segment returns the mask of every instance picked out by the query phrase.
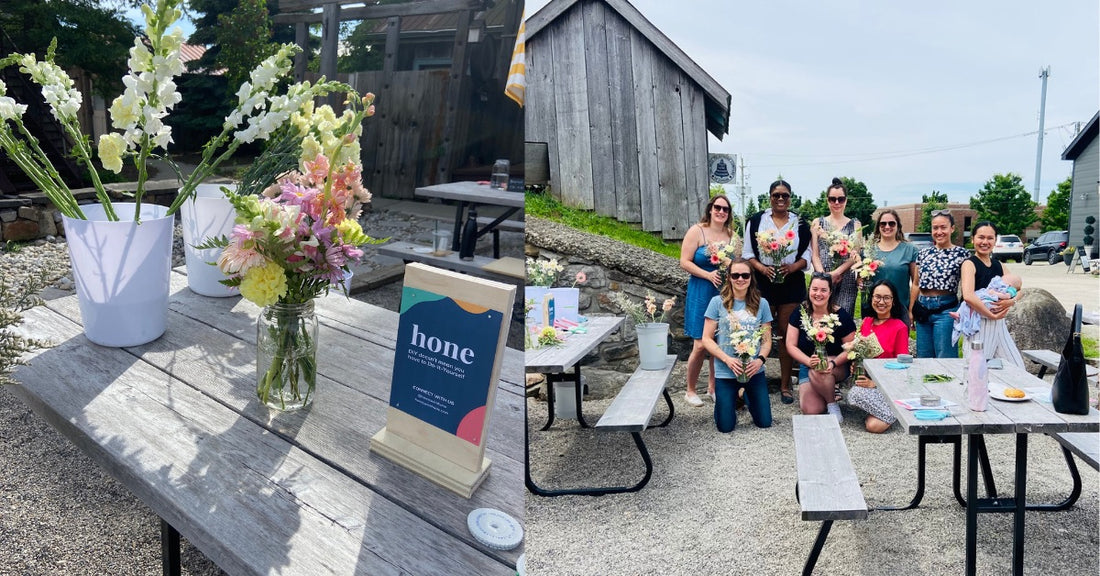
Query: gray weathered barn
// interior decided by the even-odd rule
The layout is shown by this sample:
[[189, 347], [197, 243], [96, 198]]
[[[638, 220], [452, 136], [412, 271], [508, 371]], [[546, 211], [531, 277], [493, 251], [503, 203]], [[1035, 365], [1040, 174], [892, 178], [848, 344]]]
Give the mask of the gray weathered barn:
[[553, 0], [526, 21], [526, 141], [547, 143], [552, 193], [568, 205], [587, 209], [628, 222], [640, 223], [645, 231], [660, 231], [666, 239], [679, 239], [697, 221], [708, 198], [707, 131], [721, 139], [729, 130], [730, 94], [625, 0]]

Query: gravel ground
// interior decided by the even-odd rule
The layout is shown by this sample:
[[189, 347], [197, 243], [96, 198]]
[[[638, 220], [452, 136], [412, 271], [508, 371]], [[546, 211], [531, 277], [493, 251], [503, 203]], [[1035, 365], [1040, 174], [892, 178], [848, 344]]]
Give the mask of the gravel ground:
[[[600, 497], [568, 496], [545, 498], [528, 495], [526, 511], [527, 563], [530, 574], [577, 575], [799, 574], [821, 523], [802, 521], [794, 494], [795, 464], [792, 427], [795, 406], [779, 404], [778, 394], [772, 393], [774, 423], [770, 429], [756, 429], [746, 411], [738, 412], [738, 427], [731, 435], [718, 434], [712, 421], [713, 405], [689, 407], [678, 389], [673, 395], [676, 417], [667, 428], [653, 428], [642, 433], [655, 465], [652, 479], [641, 492]], [[913, 511], [872, 512], [866, 521], [836, 521], [817, 565], [815, 574], [958, 574], [964, 567], [965, 513], [951, 494], [951, 449], [931, 444], [927, 452], [927, 487], [921, 507]], [[529, 398], [532, 475], [544, 489], [583, 485], [629, 485], [641, 478], [644, 468], [629, 435], [581, 430], [575, 421], [557, 419], [551, 431], [538, 432], [546, 418], [546, 402]], [[1075, 507], [1064, 512], [1026, 514], [1026, 574], [1098, 574], [1098, 474], [1088, 466], [1081, 465], [1084, 490]], [[869, 507], [907, 504], [915, 492], [916, 439], [896, 429], [879, 436], [862, 430], [862, 415], [846, 407], [843, 433]], [[1070, 477], [1055, 440], [1036, 434], [1029, 441], [1028, 501], [1059, 502], [1070, 492]], [[978, 535], [978, 575], [1011, 573], [1011, 514], [982, 515]], [[1012, 494], [1013, 439], [995, 435], [986, 437], [999, 493]], [[584, 402], [584, 411], [591, 422], [611, 403], [607, 398]], [[681, 363], [671, 378], [682, 385], [685, 367]], [[667, 409], [660, 401], [654, 419], [663, 419]]]
[[[0, 576], [107, 575], [149, 575], [161, 572], [160, 522], [158, 517], [70, 442], [32, 412], [8, 391], [0, 387]], [[9, 285], [25, 282], [28, 277], [43, 274], [56, 279], [42, 294], [48, 299], [73, 293], [67, 249], [64, 241], [55, 239], [5, 252], [0, 249], [0, 280]], [[363, 223], [367, 233], [377, 238], [391, 237], [429, 243], [437, 221], [419, 211], [377, 209], [365, 215]], [[392, 282], [352, 295], [356, 298], [396, 312], [400, 301], [401, 284], [399, 275]], [[224, 573], [184, 540], [182, 552], [183, 575], [216, 575]], [[355, 269], [357, 277], [387, 276], [396, 261], [378, 257], [369, 246], [363, 264]], [[522, 234], [501, 233], [502, 252], [517, 256], [522, 254]], [[182, 240], [177, 226], [174, 266], [182, 265]], [[522, 325], [509, 342], [522, 347]], [[479, 253], [491, 253], [488, 241], [479, 242]], [[453, 217], [450, 209], [435, 212]]]

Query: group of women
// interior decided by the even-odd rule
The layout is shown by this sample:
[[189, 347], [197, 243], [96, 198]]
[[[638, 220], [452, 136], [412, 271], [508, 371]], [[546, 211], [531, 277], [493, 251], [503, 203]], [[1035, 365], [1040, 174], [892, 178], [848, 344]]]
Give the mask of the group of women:
[[[984, 340], [982, 353], [1024, 367], [1003, 319], [1018, 297], [1006, 294], [991, 302], [976, 295], [1005, 271], [991, 253], [998, 233], [992, 222], [978, 222], [972, 230], [973, 252], [953, 244], [955, 221], [949, 210], [933, 211], [931, 221], [934, 245], [918, 252], [906, 239], [898, 213], [890, 208], [879, 212], [866, 253], [880, 262], [861, 307], [862, 320], [857, 328], [853, 310], [862, 285], [853, 269], [862, 258], [858, 252], [839, 258], [830, 247], [830, 232], [838, 230], [848, 235], [860, 230], [859, 220], [845, 216], [847, 190], [838, 178], [826, 190], [830, 213], [809, 223], [790, 210], [792, 187], [782, 179], [769, 186], [770, 208], [749, 218], [740, 237], [745, 238], [741, 254], [722, 272], [712, 261], [710, 245], [729, 242], [734, 235], [732, 205], [723, 194], [709, 200], [703, 218], [686, 233], [680, 257], [681, 267], [690, 274], [685, 302], [685, 333], [694, 340], [687, 366], [686, 401], [694, 407], [705, 404], [696, 390], [704, 361], [709, 361], [707, 395], [714, 403], [714, 419], [720, 432], [730, 432], [736, 427], [738, 400], [744, 401], [756, 427], [771, 426], [771, 406], [764, 368], [775, 334], [780, 365], [780, 402], [792, 404], [791, 378], [797, 362], [799, 409], [806, 414], [831, 413], [842, 421], [840, 382], [849, 378], [850, 368], [844, 344], [852, 341], [857, 330], [864, 336], [875, 335], [884, 352], [878, 358], [893, 358], [909, 352], [909, 329], [916, 328], [916, 357], [956, 358], [960, 348], [952, 341], [953, 313], [960, 305], [959, 296], [981, 317], [980, 330], [964, 339], [962, 350], [968, 355], [973, 338]], [[865, 427], [869, 432], [884, 433], [896, 419], [890, 406], [872, 380], [862, 375], [852, 381], [847, 404], [866, 412]], [[806, 318], [816, 325], [828, 315], [836, 315], [824, 362], [816, 355], [815, 345], [803, 324]], [[757, 242], [757, 233], [768, 230], [790, 242], [785, 256], [777, 260]], [[731, 332], [759, 334], [753, 354], [735, 353]]]

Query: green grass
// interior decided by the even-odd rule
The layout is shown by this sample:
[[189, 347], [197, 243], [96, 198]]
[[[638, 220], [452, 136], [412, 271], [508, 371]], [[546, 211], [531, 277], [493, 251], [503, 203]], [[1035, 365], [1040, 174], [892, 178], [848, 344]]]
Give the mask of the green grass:
[[1100, 341], [1083, 335], [1081, 339], [1085, 358], [1095, 358], [1100, 357]]
[[526, 192], [525, 197], [524, 213], [556, 222], [588, 233], [600, 235], [666, 255], [678, 260], [680, 253], [680, 243], [662, 240], [658, 235], [640, 230], [638, 226], [621, 222], [609, 217], [599, 215], [592, 211], [572, 208], [563, 205], [546, 192]]

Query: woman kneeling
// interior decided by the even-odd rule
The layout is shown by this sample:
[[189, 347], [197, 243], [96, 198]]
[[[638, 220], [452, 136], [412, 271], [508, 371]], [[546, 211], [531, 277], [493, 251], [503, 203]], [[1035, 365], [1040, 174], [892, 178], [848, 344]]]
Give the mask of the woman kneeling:
[[[873, 286], [870, 301], [874, 314], [864, 318], [860, 330], [861, 335], [868, 336], [874, 333], [883, 351], [877, 358], [895, 358], [900, 354], [908, 353], [909, 329], [902, 320], [904, 307], [893, 284], [888, 281], [880, 281]], [[868, 413], [865, 423], [866, 430], [873, 433], [884, 433], [896, 420], [888, 401], [867, 376], [863, 374], [854, 380], [854, 385], [847, 395], [849, 405], [863, 410]]]
[[703, 333], [703, 342], [706, 349], [715, 359], [716, 394], [714, 415], [717, 429], [724, 434], [733, 431], [737, 425], [736, 402], [740, 389], [744, 388], [746, 404], [756, 427], [765, 428], [772, 426], [772, 417], [764, 368], [764, 361], [771, 349], [771, 315], [769, 305], [759, 294], [749, 264], [741, 259], [730, 264], [728, 278], [719, 295], [713, 298], [706, 309]]
[[802, 414], [820, 414], [828, 412], [842, 422], [843, 417], [835, 398], [836, 383], [848, 377], [847, 357], [842, 346], [854, 338], [855, 326], [852, 317], [845, 310], [837, 308], [830, 275], [826, 273], [814, 273], [811, 278], [807, 301], [791, 314], [786, 336], [786, 348], [791, 357], [801, 365], [799, 375], [799, 401]]

